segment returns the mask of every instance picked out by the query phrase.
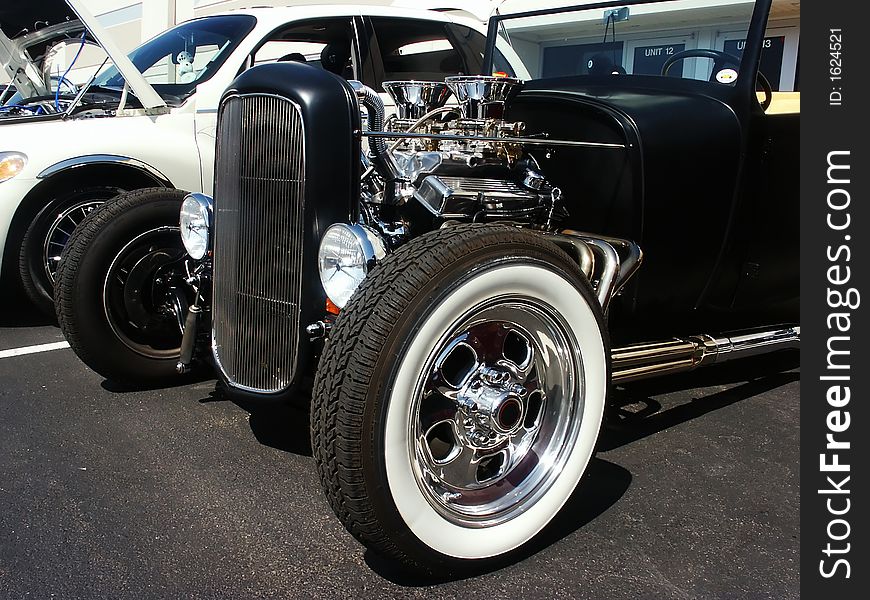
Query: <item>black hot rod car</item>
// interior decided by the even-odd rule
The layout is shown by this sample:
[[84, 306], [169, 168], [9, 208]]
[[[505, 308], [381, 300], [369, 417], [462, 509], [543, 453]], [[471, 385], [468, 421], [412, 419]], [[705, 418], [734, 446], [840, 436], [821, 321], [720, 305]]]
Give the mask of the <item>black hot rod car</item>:
[[[220, 104], [214, 199], [159, 189], [122, 195], [90, 215], [67, 247], [59, 271], [56, 300], [60, 324], [72, 347], [87, 364], [107, 378], [137, 385], [165, 384], [212, 365], [229, 395], [244, 398], [284, 398], [305, 392], [304, 379], [314, 375], [310, 412], [313, 453], [329, 503], [350, 532], [367, 546], [422, 570], [442, 571], [504, 558], [538, 534], [570, 497], [594, 453], [609, 386], [798, 345], [798, 113], [774, 108], [780, 84], [759, 71], [772, 0], [704, 4], [692, 1], [614, 2], [493, 17], [482, 72], [426, 82], [426, 72], [443, 63], [438, 39], [394, 58], [415, 68], [379, 74], [399, 113], [387, 116], [378, 91], [312, 66], [293, 62], [258, 66], [241, 73]], [[523, 82], [497, 73], [502, 31], [516, 47], [528, 47], [556, 22], [559, 39], [606, 36], [604, 44], [542, 46], [541, 79]], [[643, 49], [642, 32], [671, 35], [706, 15], [737, 29], [739, 55], [706, 28], [661, 52], [638, 51], [628, 65], [623, 41]]]

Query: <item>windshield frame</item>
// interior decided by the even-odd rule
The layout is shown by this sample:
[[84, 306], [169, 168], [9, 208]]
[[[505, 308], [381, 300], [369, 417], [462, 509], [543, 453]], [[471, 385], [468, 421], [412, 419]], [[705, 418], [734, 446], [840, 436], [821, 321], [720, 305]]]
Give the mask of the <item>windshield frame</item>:
[[[505, 21], [548, 16], [558, 14], [641, 5], [648, 5], [679, 2], [679, 0], [610, 0], [608, 1], [563, 7], [556, 7], [516, 13], [496, 14], [491, 17], [488, 24], [487, 42], [481, 75], [492, 75], [495, 48]], [[761, 55], [763, 37], [772, 0], [755, 0], [752, 14], [746, 38], [746, 47], [742, 56], [740, 70], [750, 75], [738, 77], [733, 89], [754, 93], [756, 76]]]

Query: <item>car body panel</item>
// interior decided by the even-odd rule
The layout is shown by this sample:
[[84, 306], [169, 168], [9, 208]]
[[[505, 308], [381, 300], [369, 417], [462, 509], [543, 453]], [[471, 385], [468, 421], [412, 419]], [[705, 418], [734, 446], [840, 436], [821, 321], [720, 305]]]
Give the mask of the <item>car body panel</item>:
[[[19, 202], [49, 178], [39, 175], [63, 163], [84, 163], [93, 155], [112, 155], [136, 160], [163, 174], [176, 187], [199, 192], [202, 180], [200, 174], [198, 152], [195, 142], [193, 112], [188, 108], [169, 114], [144, 118], [123, 118], [71, 120], [63, 123], [63, 138], [78, 140], [76, 155], [71, 155], [68, 144], [56, 142], [47, 123], [26, 123], [6, 125], [2, 128], [4, 139], [17, 139], [16, 143], [3, 148], [25, 153], [31, 158], [22, 173], [13, 179], [0, 184], [0, 247], [5, 247], [9, 228]], [[171, 156], [167, 156], [167, 147], [173, 148]]]
[[[554, 163], [571, 215], [567, 224], [572, 228], [636, 240], [644, 250], [644, 266], [616, 302], [616, 326], [634, 335], [645, 330], [650, 338], [703, 325], [715, 329], [756, 325], [778, 313], [785, 320], [796, 320], [796, 312], [779, 310], [784, 303], [797, 307], [799, 239], [797, 217], [798, 182], [794, 174], [799, 137], [799, 93], [774, 93], [772, 106], [766, 113], [760, 106], [763, 95], [754, 93], [755, 66], [770, 1], [757, 1], [741, 69], [753, 75], [740, 77], [737, 85], [714, 85], [705, 81], [649, 76], [580, 76], [528, 81], [508, 112], [512, 118], [528, 122], [530, 132], [553, 131], [562, 121], [567, 138], [628, 143], [626, 157], [583, 151], [557, 151], [551, 159], [538, 157], [547, 175], [554, 176], [545, 163]], [[614, 129], [592, 124], [594, 112], [609, 115]], [[607, 188], [601, 181], [621, 182]]]
[[[733, 110], [719, 99], [666, 90], [636, 89], [565, 80], [541, 81], [530, 83], [517, 99], [518, 104], [525, 105], [531, 102], [524, 97], [536, 97], [546, 107], [547, 99], [573, 102], [576, 111], [591, 103], [621, 117], [626, 126], [624, 141], [637, 148], [631, 159], [640, 162], [632, 169], [643, 178], [633, 183], [633, 198], [619, 197], [608, 198], [600, 187], [601, 170], [578, 169], [587, 177], [581, 182], [556, 180], [569, 200], [569, 228], [596, 231], [637, 241], [644, 249], [647, 257], [637, 285], [645, 289], [640, 295], [651, 304], [666, 304], [673, 310], [691, 310], [696, 304], [716, 263], [720, 247], [724, 243], [737, 177], [740, 171], [741, 126]], [[675, 243], [675, 236], [682, 232], [704, 230], [704, 244], [695, 244], [686, 236], [686, 244]], [[665, 278], [670, 281], [676, 264], [683, 275], [666, 288], [656, 283]], [[680, 115], [681, 127], [675, 128], [663, 115]], [[535, 126], [534, 119], [526, 118], [532, 132], [551, 128]], [[680, 177], [673, 177], [675, 169], [679, 169]], [[547, 158], [541, 163], [546, 172]], [[585, 199], [595, 197], [594, 203]]]

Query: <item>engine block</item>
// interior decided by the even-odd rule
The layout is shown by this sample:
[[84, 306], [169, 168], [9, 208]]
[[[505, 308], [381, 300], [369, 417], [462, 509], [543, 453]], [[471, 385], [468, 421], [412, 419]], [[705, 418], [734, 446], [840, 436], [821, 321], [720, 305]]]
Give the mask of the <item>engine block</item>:
[[[414, 221], [422, 220], [425, 224], [413, 223], [415, 230], [437, 228], [450, 221], [510, 221], [525, 225], [546, 228], [565, 214], [560, 202], [561, 191], [546, 180], [535, 160], [518, 140], [526, 130], [526, 123], [505, 121], [505, 103], [520, 89], [521, 83], [515, 79], [478, 76], [449, 77], [445, 82], [385, 82], [384, 87], [396, 102], [398, 114], [384, 123], [385, 132], [410, 135], [390, 144], [385, 155], [373, 154], [372, 159], [390, 164], [366, 171], [376, 178], [375, 171], [395, 173], [395, 181], [368, 181], [369, 192], [363, 201], [372, 204], [389, 204], [397, 207], [397, 212]], [[457, 103], [448, 105], [451, 92]]]

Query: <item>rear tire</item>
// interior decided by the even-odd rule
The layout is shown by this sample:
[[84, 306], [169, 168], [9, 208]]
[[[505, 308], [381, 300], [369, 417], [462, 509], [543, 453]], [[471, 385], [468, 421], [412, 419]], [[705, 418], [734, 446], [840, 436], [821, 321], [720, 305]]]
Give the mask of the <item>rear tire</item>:
[[164, 281], [174, 281], [186, 255], [178, 232], [179, 210], [186, 192], [162, 187], [133, 191], [120, 195], [93, 212], [76, 231], [65, 249], [57, 273], [55, 300], [57, 318], [64, 335], [79, 358], [95, 371], [111, 381], [129, 386], [146, 387], [183, 382], [175, 371], [180, 351], [181, 332], [177, 316], [187, 310], [172, 311], [173, 302], [184, 302], [176, 288], [169, 289]]
[[609, 378], [608, 342], [601, 310], [583, 273], [564, 252], [535, 234], [506, 226], [467, 225], [434, 232], [412, 241], [383, 261], [365, 280], [338, 319], [326, 345], [317, 373], [311, 411], [312, 445], [321, 481], [331, 506], [347, 529], [363, 544], [420, 572], [440, 575], [492, 567], [503, 562], [534, 537], [556, 516], [579, 482], [593, 454], [602, 419]]

